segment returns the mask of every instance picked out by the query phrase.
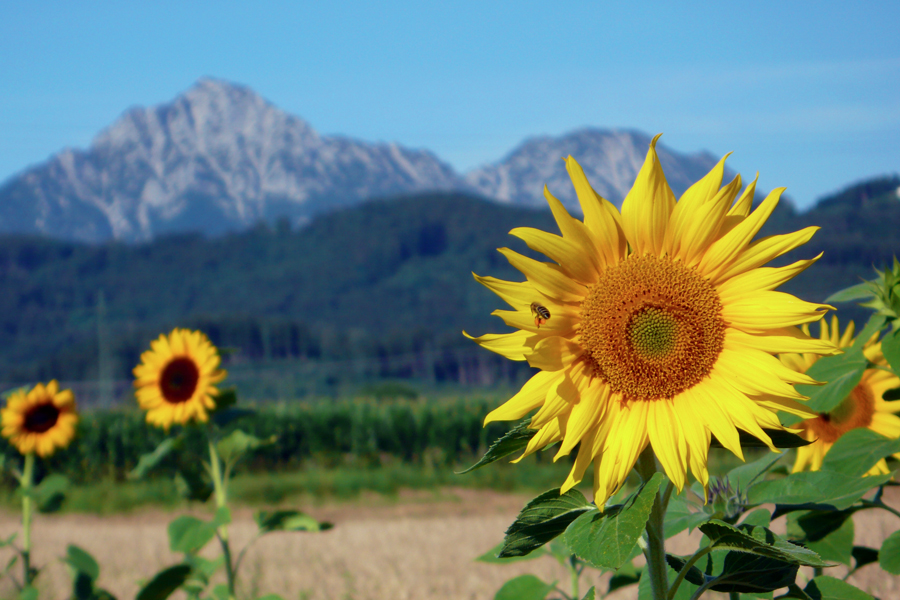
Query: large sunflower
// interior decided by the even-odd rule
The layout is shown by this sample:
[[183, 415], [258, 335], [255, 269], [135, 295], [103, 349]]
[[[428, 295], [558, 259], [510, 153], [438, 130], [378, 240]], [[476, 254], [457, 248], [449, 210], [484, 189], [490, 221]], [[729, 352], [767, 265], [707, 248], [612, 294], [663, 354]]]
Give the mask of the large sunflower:
[[12, 392], [7, 401], [6, 407], [0, 410], [0, 421], [2, 421], [2, 434], [24, 455], [35, 453], [42, 457], [50, 456], [58, 449], [67, 447], [75, 435], [75, 426], [78, 420], [73, 392], [69, 389], [60, 390], [57, 380], [53, 380], [45, 385], [39, 383], [27, 393], [22, 389]]
[[136, 395], [139, 405], [147, 411], [147, 422], [168, 430], [172, 424], [184, 424], [190, 422], [207, 422], [208, 411], [215, 408], [214, 396], [218, 394], [215, 384], [223, 380], [227, 373], [219, 368], [220, 358], [217, 349], [202, 332], [176, 328], [168, 336], [163, 334], [151, 343], [151, 349], [141, 355], [141, 364], [134, 368]]
[[[853, 429], [864, 427], [889, 438], [900, 438], [900, 417], [893, 413], [900, 412], [900, 402], [888, 402], [883, 399], [884, 393], [888, 390], [900, 387], [900, 377], [890, 371], [876, 335], [865, 343], [863, 350], [865, 356], [876, 368], [865, 369], [860, 381], [843, 401], [831, 411], [820, 414], [799, 424], [803, 437], [814, 443], [800, 448], [792, 471], [797, 472], [806, 469], [819, 470], [825, 456], [835, 442], [844, 434]], [[853, 345], [854, 325], [852, 321], [841, 335], [837, 318], [833, 316], [830, 329], [824, 319], [820, 323], [820, 338], [843, 348]], [[805, 372], [817, 361], [818, 356], [810, 354], [783, 354], [780, 359], [792, 369]], [[886, 462], [883, 458], [867, 473], [871, 475], [890, 473]], [[900, 460], [900, 453], [893, 455]]]
[[775, 269], [760, 266], [808, 241], [817, 228], [752, 241], [778, 202], [783, 188], [775, 190], [751, 213], [755, 181], [740, 195], [740, 175], [721, 189], [725, 158], [676, 202], [655, 152], [655, 137], [634, 185], [624, 200], [621, 213], [593, 190], [579, 165], [571, 156], [564, 159], [584, 214], [584, 222], [571, 217], [545, 187], [544, 193], [563, 236], [528, 228], [513, 229], [511, 233], [556, 262], [539, 262], [503, 247], [499, 250], [527, 278], [524, 283], [474, 276], [516, 310], [493, 312], [520, 332], [487, 335], [472, 339], [490, 350], [540, 369], [513, 398], [486, 416], [485, 422], [520, 419], [536, 409], [529, 426], [537, 431], [522, 457], [560, 441], [557, 459], [579, 449], [563, 491], [577, 484], [593, 460], [595, 501], [600, 507], [621, 485], [649, 443], [669, 478], [681, 490], [688, 468], [705, 487], [708, 483], [707, 457], [711, 434], [740, 458], [739, 428], [774, 447], [762, 428], [783, 429], [775, 413], [780, 410], [806, 417], [812, 416], [791, 384], [814, 383], [808, 376], [785, 367], [773, 354], [784, 352], [829, 354], [837, 351], [831, 343], [804, 335], [795, 325], [818, 320], [829, 306], [808, 303], [774, 289], [811, 265], [815, 258]]

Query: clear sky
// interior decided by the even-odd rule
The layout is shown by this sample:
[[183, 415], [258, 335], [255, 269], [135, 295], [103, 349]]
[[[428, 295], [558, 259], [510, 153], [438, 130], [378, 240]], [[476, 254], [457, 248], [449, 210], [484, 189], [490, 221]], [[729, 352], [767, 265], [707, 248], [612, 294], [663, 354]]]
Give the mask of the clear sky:
[[717, 155], [735, 151], [728, 164], [750, 178], [759, 170], [762, 190], [784, 185], [799, 207], [857, 180], [900, 170], [900, 2], [618, 2], [340, 2], [75, 2], [37, 0], [0, 3], [0, 181], [66, 147], [84, 147], [128, 107], [166, 102], [206, 75], [248, 85], [276, 105], [307, 120], [319, 132], [428, 148], [460, 171], [500, 159], [527, 136], [560, 134], [584, 126], [634, 128], [650, 133], [664, 132], [663, 142], [677, 151], [708, 150]]

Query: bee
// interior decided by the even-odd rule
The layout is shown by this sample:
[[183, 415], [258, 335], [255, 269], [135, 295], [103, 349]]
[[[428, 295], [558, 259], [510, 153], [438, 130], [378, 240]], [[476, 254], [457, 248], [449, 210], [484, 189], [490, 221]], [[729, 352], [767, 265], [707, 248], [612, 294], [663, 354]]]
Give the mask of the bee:
[[537, 302], [533, 302], [530, 306], [531, 312], [535, 319], [535, 324], [538, 328], [548, 320], [550, 319], [551, 315], [547, 308]]

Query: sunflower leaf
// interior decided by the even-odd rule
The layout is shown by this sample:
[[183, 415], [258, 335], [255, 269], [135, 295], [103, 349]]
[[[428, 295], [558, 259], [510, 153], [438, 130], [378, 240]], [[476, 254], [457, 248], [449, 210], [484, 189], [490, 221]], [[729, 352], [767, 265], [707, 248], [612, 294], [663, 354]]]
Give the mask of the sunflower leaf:
[[555, 587], [555, 583], [546, 583], [534, 575], [526, 574], [514, 578], [506, 582], [494, 596], [494, 600], [544, 600], [547, 596]]
[[257, 448], [274, 443], [278, 436], [273, 436], [263, 439], [257, 437], [238, 429], [233, 431], [216, 443], [216, 450], [223, 461], [227, 464], [232, 465], [246, 453]]
[[65, 493], [69, 486], [69, 481], [65, 476], [58, 474], [51, 474], [42, 480], [40, 484], [34, 488], [32, 493], [35, 499], [38, 511], [42, 513], [50, 513], [58, 511], [60, 509], [65, 498]]
[[[788, 431], [771, 429], [762, 429], [771, 438], [773, 445], [777, 448], [793, 448], [805, 446], [811, 443], [803, 438]], [[745, 448], [758, 447], [764, 447], [769, 448], [767, 444], [743, 430], [738, 430], [741, 447]], [[714, 435], [711, 438], [710, 448], [725, 448]]]
[[143, 455], [139, 458], [138, 463], [134, 469], [127, 474], [127, 479], [139, 479], [145, 476], [148, 472], [154, 468], [177, 447], [180, 441], [180, 437], [171, 437], [164, 440], [151, 452]]
[[187, 554], [194, 554], [204, 547], [215, 535], [217, 527], [216, 523], [202, 520], [191, 516], [183, 516], [175, 519], [169, 524], [168, 529], [170, 548], [173, 552], [181, 552]]
[[894, 575], [900, 575], [900, 531], [896, 531], [886, 538], [879, 552], [878, 558], [879, 564], [883, 570]]
[[635, 584], [639, 582], [643, 568], [636, 567], [633, 562], [626, 562], [622, 567], [613, 573], [609, 581], [607, 594], [611, 594], [615, 590]]
[[858, 569], [866, 565], [874, 563], [878, 561], [878, 551], [879, 550], [863, 546], [854, 546], [852, 550], [852, 556], [855, 562], [854, 566], [854, 570]]
[[799, 564], [764, 556], [756, 555], [738, 551], [732, 551], [725, 556], [723, 570], [721, 574], [716, 577], [710, 589], [715, 591], [733, 593], [755, 594], [766, 593], [787, 586], [794, 582], [799, 568]]
[[885, 358], [889, 363], [895, 374], [896, 373], [900, 373], [900, 330], [887, 334], [882, 340], [882, 350]]
[[822, 560], [815, 552], [782, 539], [766, 528], [749, 526], [733, 526], [720, 520], [712, 520], [697, 527], [710, 539], [710, 545], [714, 548], [752, 554], [793, 564], [817, 567], [826, 567], [830, 565]]
[[892, 474], [879, 475], [862, 478], [849, 476], [838, 472], [823, 470], [819, 471], [794, 473], [778, 480], [769, 480], [757, 482], [748, 489], [748, 503], [755, 505], [766, 503], [774, 503], [780, 505], [777, 514], [786, 514], [783, 505], [801, 505], [801, 508], [815, 508], [825, 510], [843, 510], [849, 508], [871, 489], [884, 483], [891, 478]]
[[519, 556], [503, 558], [498, 557], [505, 543], [501, 542], [474, 560], [491, 564], [504, 564], [535, 559], [548, 554], [547, 550], [542, 547], [536, 549], [528, 554], [523, 556]]
[[661, 473], [657, 473], [621, 505], [606, 507], [604, 512], [592, 511], [582, 514], [566, 529], [565, 540], [572, 552], [589, 564], [597, 568], [617, 569], [629, 559], [649, 517], [651, 508], [659, 488], [665, 478]]
[[464, 474], [494, 462], [502, 458], [525, 448], [532, 437], [536, 434], [538, 430], [528, 428], [531, 419], [527, 419], [514, 427], [505, 434], [496, 440], [478, 462], [466, 469], [455, 474]]
[[683, 496], [679, 495], [671, 498], [666, 511], [664, 525], [664, 534], [667, 539], [687, 529], [693, 529], [705, 521], [709, 520], [710, 516], [702, 511], [691, 511], [691, 506]]
[[100, 566], [91, 554], [77, 546], [70, 544], [67, 548], [67, 554], [63, 561], [67, 563], [76, 573], [82, 573], [86, 575], [92, 583], [99, 577]]
[[578, 491], [573, 489], [561, 495], [558, 487], [543, 493], [532, 500], [525, 506], [507, 530], [498, 558], [525, 556], [563, 533], [571, 523], [585, 512], [597, 512], [596, 507], [592, 504]]
[[900, 452], [900, 439], [889, 439], [867, 428], [861, 427], [847, 432], [840, 437], [828, 451], [821, 465], [821, 469], [838, 472], [853, 477], [860, 477], [864, 475], [882, 459], [890, 455]]
[[177, 564], [159, 572], [137, 593], [136, 600], [165, 600], [188, 580], [191, 574], [191, 566], [186, 564]]
[[810, 581], [803, 590], [807, 597], [813, 600], [874, 600], [873, 596], [839, 579], [832, 577], [823, 575], [815, 578]]
[[254, 518], [258, 526], [260, 535], [275, 531], [308, 531], [313, 532], [329, 530], [334, 526], [330, 523], [326, 522], [319, 522], [308, 515], [296, 510], [278, 510], [274, 511], [260, 511], [255, 514]]
[[[859, 382], [869, 363], [863, 354], [861, 348], [851, 348], [841, 355], [822, 357], [805, 373], [817, 381], [828, 382], [821, 386], [803, 385], [796, 385], [797, 392], [810, 397], [806, 404], [810, 410], [820, 413], [829, 412], [839, 405], [850, 393]], [[782, 419], [786, 426], [798, 422], [801, 418], [791, 414], [789, 418]]]

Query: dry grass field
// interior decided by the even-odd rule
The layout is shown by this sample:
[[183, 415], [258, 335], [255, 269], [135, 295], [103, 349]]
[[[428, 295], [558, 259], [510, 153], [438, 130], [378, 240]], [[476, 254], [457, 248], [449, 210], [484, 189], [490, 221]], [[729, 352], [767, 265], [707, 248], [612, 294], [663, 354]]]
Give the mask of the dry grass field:
[[[242, 597], [249, 598], [275, 591], [288, 600], [436, 600], [491, 599], [504, 580], [527, 571], [549, 580], [569, 581], [566, 572], [551, 558], [506, 565], [480, 564], [472, 560], [501, 540], [504, 531], [528, 497], [467, 490], [447, 490], [439, 497], [418, 494], [401, 495], [399, 500], [387, 501], [376, 496], [349, 503], [307, 507], [316, 518], [335, 522], [334, 530], [318, 534], [288, 533], [271, 534], [256, 543], [248, 553], [242, 571]], [[73, 514], [38, 516], [34, 527], [35, 563], [45, 567], [39, 579], [41, 598], [62, 600], [69, 597], [69, 576], [59, 560], [69, 543], [79, 544], [96, 556], [101, 566], [100, 584], [122, 600], [135, 597], [139, 580], [149, 577], [161, 567], [176, 563], [179, 557], [168, 551], [166, 525], [176, 514], [156, 510], [106, 517]], [[889, 513], [869, 511], [857, 517], [857, 542], [875, 545], [900, 523]], [[868, 567], [850, 580], [884, 600], [900, 598], [900, 578], [886, 576], [875, 567]], [[250, 510], [238, 510], [231, 531], [238, 548], [255, 532]], [[18, 514], [0, 514], [0, 538], [18, 529]], [[595, 584], [604, 589], [608, 576], [583, 577], [582, 591]], [[634, 599], [637, 591], [633, 586], [608, 597], [617, 600]], [[677, 539], [671, 550], [677, 553], [689, 551], [691, 539]], [[900, 494], [893, 490], [887, 502], [900, 507]], [[12, 597], [7, 583], [0, 590], [0, 598]]]

